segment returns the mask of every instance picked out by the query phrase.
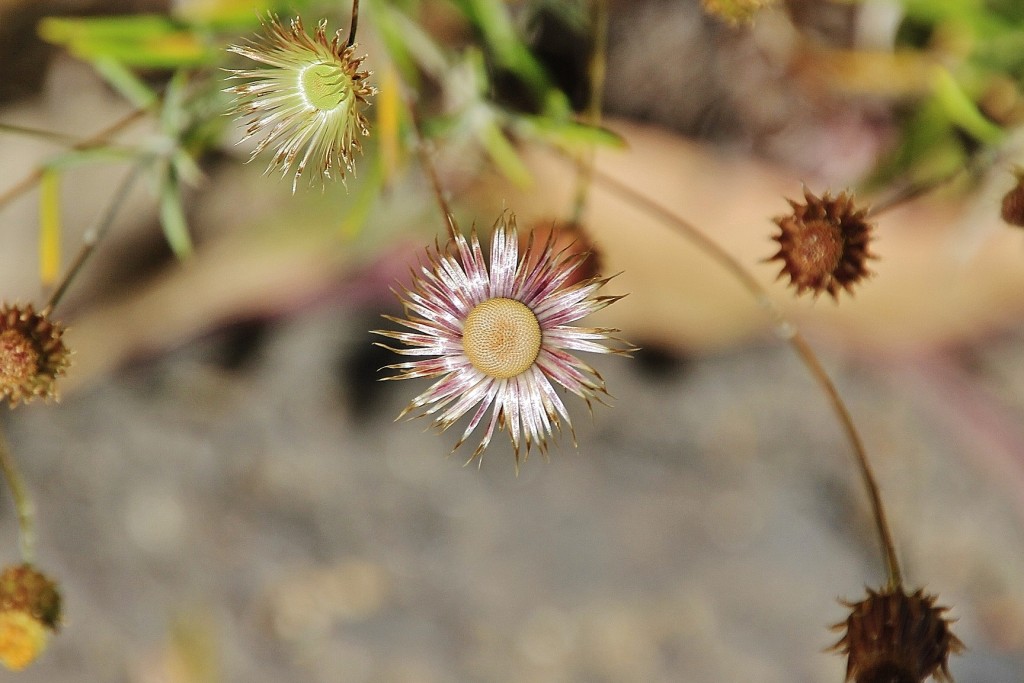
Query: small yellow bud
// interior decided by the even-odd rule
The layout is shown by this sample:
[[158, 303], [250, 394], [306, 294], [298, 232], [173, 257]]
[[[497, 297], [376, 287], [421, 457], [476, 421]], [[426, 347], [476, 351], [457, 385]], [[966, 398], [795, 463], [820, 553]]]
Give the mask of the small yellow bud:
[[0, 615], [0, 662], [10, 670], [19, 671], [25, 668], [34, 661], [45, 648], [48, 638], [48, 629], [42, 622], [27, 613], [19, 611], [2, 611]]

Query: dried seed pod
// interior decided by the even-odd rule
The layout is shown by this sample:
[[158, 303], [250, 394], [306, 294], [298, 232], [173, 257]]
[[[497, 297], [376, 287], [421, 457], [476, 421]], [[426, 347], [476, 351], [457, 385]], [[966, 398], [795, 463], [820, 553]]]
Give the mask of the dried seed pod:
[[57, 631], [61, 616], [61, 597], [56, 583], [29, 564], [6, 567], [0, 575], [0, 663], [12, 670], [22, 670], [34, 661], [46, 646], [50, 632]]
[[69, 364], [69, 353], [62, 340], [64, 329], [60, 323], [50, 321], [46, 313], [36, 313], [31, 305], [23, 307], [4, 304], [0, 306], [0, 400], [6, 399], [12, 407], [23, 401], [28, 402], [37, 397], [54, 398], [56, 394], [54, 385], [57, 378], [64, 375]]
[[774, 218], [781, 232], [772, 238], [779, 243], [779, 251], [767, 260], [777, 260], [783, 263], [779, 276], [788, 275], [799, 295], [808, 290], [814, 293], [815, 297], [826, 291], [836, 300], [841, 289], [851, 292], [854, 285], [871, 274], [866, 265], [867, 259], [878, 258], [868, 250], [873, 227], [866, 219], [867, 209], [856, 209], [852, 196], [844, 191], [834, 198], [827, 192], [820, 198], [804, 188], [806, 204], [788, 200], [793, 209], [791, 214]]
[[908, 596], [901, 588], [887, 588], [877, 592], [868, 589], [868, 598], [857, 603], [843, 602], [851, 611], [847, 620], [833, 626], [833, 630], [845, 630], [844, 635], [831, 649], [848, 656], [846, 680], [858, 683], [921, 683], [932, 675], [939, 682], [953, 683], [948, 667], [948, 656], [964, 651], [964, 644], [949, 630], [950, 621], [943, 617], [948, 608], [935, 606], [936, 596], [926, 595], [921, 589]]
[[528, 249], [530, 240], [540, 243], [550, 242], [553, 250], [566, 256], [582, 255], [582, 261], [577, 269], [565, 282], [566, 286], [601, 276], [602, 270], [602, 254], [592, 240], [585, 225], [576, 222], [554, 218], [542, 218], [532, 222], [530, 229], [520, 235], [520, 249], [524, 254]]
[[1024, 168], [1019, 167], [1014, 170], [1014, 174], [1017, 180], [1016, 185], [1003, 197], [1001, 207], [1001, 215], [1003, 220], [1007, 223], [1014, 226], [1024, 227]]

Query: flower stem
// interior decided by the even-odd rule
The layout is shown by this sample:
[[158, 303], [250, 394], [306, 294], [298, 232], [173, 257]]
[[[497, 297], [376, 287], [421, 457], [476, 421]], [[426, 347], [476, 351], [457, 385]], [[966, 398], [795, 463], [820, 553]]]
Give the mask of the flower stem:
[[[590, 89], [588, 105], [583, 118], [586, 124], [595, 128], [601, 126], [602, 106], [606, 74], [608, 27], [608, 9], [607, 0], [593, 0], [591, 7], [591, 19], [594, 43], [588, 66], [588, 72]], [[580, 153], [577, 162], [577, 184], [571, 219], [573, 223], [580, 225], [593, 175], [594, 157], [595, 151], [590, 148]]]
[[791, 345], [825, 394], [843, 429], [852, 449], [868, 494], [888, 576], [889, 585], [894, 588], [902, 588], [902, 574], [877, 483], [865, 448], [850, 414], [838, 391], [813, 350], [794, 324], [786, 316], [755, 277], [734, 257], [696, 227], [660, 204], [604, 172], [594, 169], [594, 177], [611, 191], [667, 224], [717, 262], [738, 280], [770, 317], [777, 334]]
[[25, 563], [33, 563], [35, 555], [34, 513], [35, 508], [15, 461], [10, 452], [2, 433], [0, 431], [0, 470], [11, 492], [12, 499], [17, 513], [19, 529], [19, 542], [22, 559]]
[[459, 232], [446, 192], [441, 184], [433, 156], [433, 148], [429, 144], [423, 131], [422, 120], [416, 103], [406, 91], [404, 99], [412, 120], [418, 155], [422, 166], [430, 182], [433, 193], [439, 208], [444, 217], [449, 234], [452, 238]]
[[905, 183], [889, 196], [874, 204], [868, 210], [868, 215], [873, 218], [941, 188], [963, 178], [976, 176], [1005, 159], [1002, 153], [995, 151], [977, 153], [971, 156], [966, 163], [941, 176]]
[[[86, 139], [82, 140], [71, 146], [72, 150], [81, 151], [102, 145], [111, 137], [130, 125], [148, 113], [149, 109], [145, 108], [139, 108], [130, 112], [120, 119]], [[0, 194], [0, 209], [17, 197], [25, 193], [42, 179], [47, 165], [43, 164], [38, 166], [16, 183]]]
[[353, 0], [349, 34], [347, 39], [346, 46], [350, 47], [355, 44], [359, 15], [359, 0]]
[[82, 245], [73, 262], [62, 280], [54, 290], [42, 311], [44, 315], [49, 315], [62, 299], [71, 284], [78, 274], [97, 245], [106, 235], [113, 223], [129, 192], [143, 170], [143, 165], [141, 163], [134, 165], [118, 188], [112, 200], [98, 225], [85, 234]]
[[59, 132], [45, 129], [6, 123], [0, 123], [0, 133], [6, 133], [14, 135], [19, 135], [48, 141], [65, 146], [71, 147], [80, 142], [80, 140], [74, 136]]

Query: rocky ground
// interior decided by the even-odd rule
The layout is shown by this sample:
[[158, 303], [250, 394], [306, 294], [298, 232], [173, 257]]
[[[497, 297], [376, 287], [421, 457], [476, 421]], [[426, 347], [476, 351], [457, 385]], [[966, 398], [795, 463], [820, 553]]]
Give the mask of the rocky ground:
[[[4, 424], [38, 499], [42, 566], [62, 580], [68, 623], [39, 663], [19, 676], [23, 681], [724, 681], [841, 681], [844, 662], [822, 651], [836, 638], [825, 627], [846, 617], [836, 597], [856, 598], [883, 578], [862, 495], [840, 430], [804, 371], [788, 350], [770, 344], [682, 364], [654, 353], [598, 363], [616, 397], [614, 408], [575, 409], [579, 450], [563, 439], [548, 461], [533, 456], [516, 477], [508, 444], [492, 446], [480, 468], [446, 457], [454, 436], [425, 434], [421, 423], [391, 423], [414, 388], [365, 380], [382, 360], [368, 350], [367, 316], [336, 306], [320, 306], [272, 324], [254, 340], [252, 328], [220, 333], [120, 371], [52, 408], [34, 408], [5, 415]], [[959, 682], [1018, 682], [1024, 667], [1024, 548], [1021, 452], [1003, 447], [1000, 429], [1019, 430], [1022, 335], [1010, 335], [979, 349], [971, 374], [941, 376], [935, 365], [880, 366], [828, 357], [874, 456], [910, 583], [940, 594], [970, 650], [951, 664]], [[989, 379], [971, 396], [957, 382], [968, 377]], [[0, 533], [13, 539], [16, 526], [8, 507]], [[993, 383], [1015, 393], [992, 395]]]

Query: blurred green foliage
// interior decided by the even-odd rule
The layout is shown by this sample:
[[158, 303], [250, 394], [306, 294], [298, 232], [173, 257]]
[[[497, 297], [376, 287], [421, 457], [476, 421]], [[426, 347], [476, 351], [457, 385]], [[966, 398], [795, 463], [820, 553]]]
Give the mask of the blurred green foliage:
[[[1024, 122], [1024, 3], [1017, 0], [903, 0], [905, 13], [898, 31], [895, 49], [916, 51], [934, 59], [935, 67], [925, 96], [903, 106], [903, 134], [894, 152], [879, 166], [873, 184], [885, 184], [897, 179], [912, 183], [935, 181], [983, 166], [979, 161], [990, 157], [1004, 140], [1009, 129]], [[999, 109], [990, 105], [999, 92], [1010, 104]]]
[[[544, 11], [587, 36], [593, 3], [583, 0], [362, 0], [360, 34], [376, 49], [369, 62], [380, 73], [398, 74], [386, 79], [378, 111], [382, 160], [362, 163], [370, 168], [371, 188], [380, 189], [411, 146], [405, 101], [414, 98], [425, 113], [427, 133], [442, 141], [477, 145], [501, 173], [522, 186], [532, 181], [515, 142], [528, 138], [572, 152], [620, 142], [612, 133], [583, 125], [526, 37], [530, 18]], [[91, 18], [45, 18], [39, 25], [40, 35], [88, 63], [134, 106], [151, 110], [160, 122], [160, 142], [138, 151], [138, 160], [151, 166], [166, 236], [179, 255], [189, 252], [188, 232], [181, 206], [182, 184], [199, 182], [199, 157], [222, 141], [228, 104], [220, 92], [225, 86], [223, 69], [235, 63], [224, 47], [253, 38], [266, 14], [305, 15], [308, 25], [325, 16], [333, 27], [347, 28], [351, 4], [321, 0], [190, 0], [179, 3], [171, 16], [146, 15]], [[935, 64], [921, 94], [900, 98], [895, 107], [902, 113], [903, 133], [895, 149], [877, 170], [872, 183], [922, 183], [959, 173], [1005, 141], [1006, 130], [1024, 119], [1021, 91], [1024, 80], [1024, 2], [1017, 0], [903, 0], [904, 14], [893, 49], [922, 55]], [[1019, 105], [1002, 119], [986, 104], [995, 88], [1012, 88]], [[105, 157], [101, 150], [73, 153], [74, 163], [125, 157], [123, 153]], [[513, 98], [499, 91], [511, 81]], [[445, 17], [439, 35], [437, 15]]]
[[[520, 158], [514, 138], [532, 138], [571, 151], [620, 142], [612, 133], [579, 124], [566, 95], [557, 88], [527, 42], [515, 17], [545, 9], [583, 27], [587, 23], [589, 3], [584, 0], [527, 2], [513, 8], [501, 0], [446, 0], [432, 5], [447, 7], [447, 16], [461, 19], [468, 40], [452, 44], [445, 35], [435, 35], [422, 22], [429, 5], [425, 0], [361, 0], [360, 35], [372, 32], [370, 43], [384, 48], [385, 54], [371, 54], [371, 62], [399, 75], [380, 87], [406, 93], [383, 92], [384, 107], [377, 112], [387, 160], [364, 160], [371, 183], [360, 183], [353, 216], [345, 221], [347, 232], [357, 228], [352, 221], [368, 214], [368, 193], [379, 193], [397, 164], [395, 146], [409, 148], [408, 119], [402, 101], [416, 91], [415, 99], [430, 100], [422, 88], [440, 89], [439, 106], [429, 107], [425, 128], [431, 136], [478, 145], [501, 173], [522, 186], [532, 182], [526, 166]], [[221, 142], [228, 102], [221, 92], [226, 86], [224, 69], [235, 63], [224, 47], [253, 39], [268, 14], [305, 15], [307, 26], [324, 16], [332, 27], [347, 28], [351, 4], [313, 0], [265, 0], [255, 3], [236, 0], [189, 0], [178, 4], [173, 14], [78, 18], [50, 17], [39, 22], [39, 35], [88, 63], [123, 97], [137, 107], [150, 110], [160, 125], [157, 139], [128, 155], [149, 169], [167, 242], [182, 257], [192, 250], [182, 202], [183, 186], [200, 181], [200, 156]], [[497, 102], [494, 75], [513, 78], [527, 95], [530, 104], [515, 107]], [[109, 156], [96, 149], [63, 156], [54, 163], [124, 160], [124, 152]]]

